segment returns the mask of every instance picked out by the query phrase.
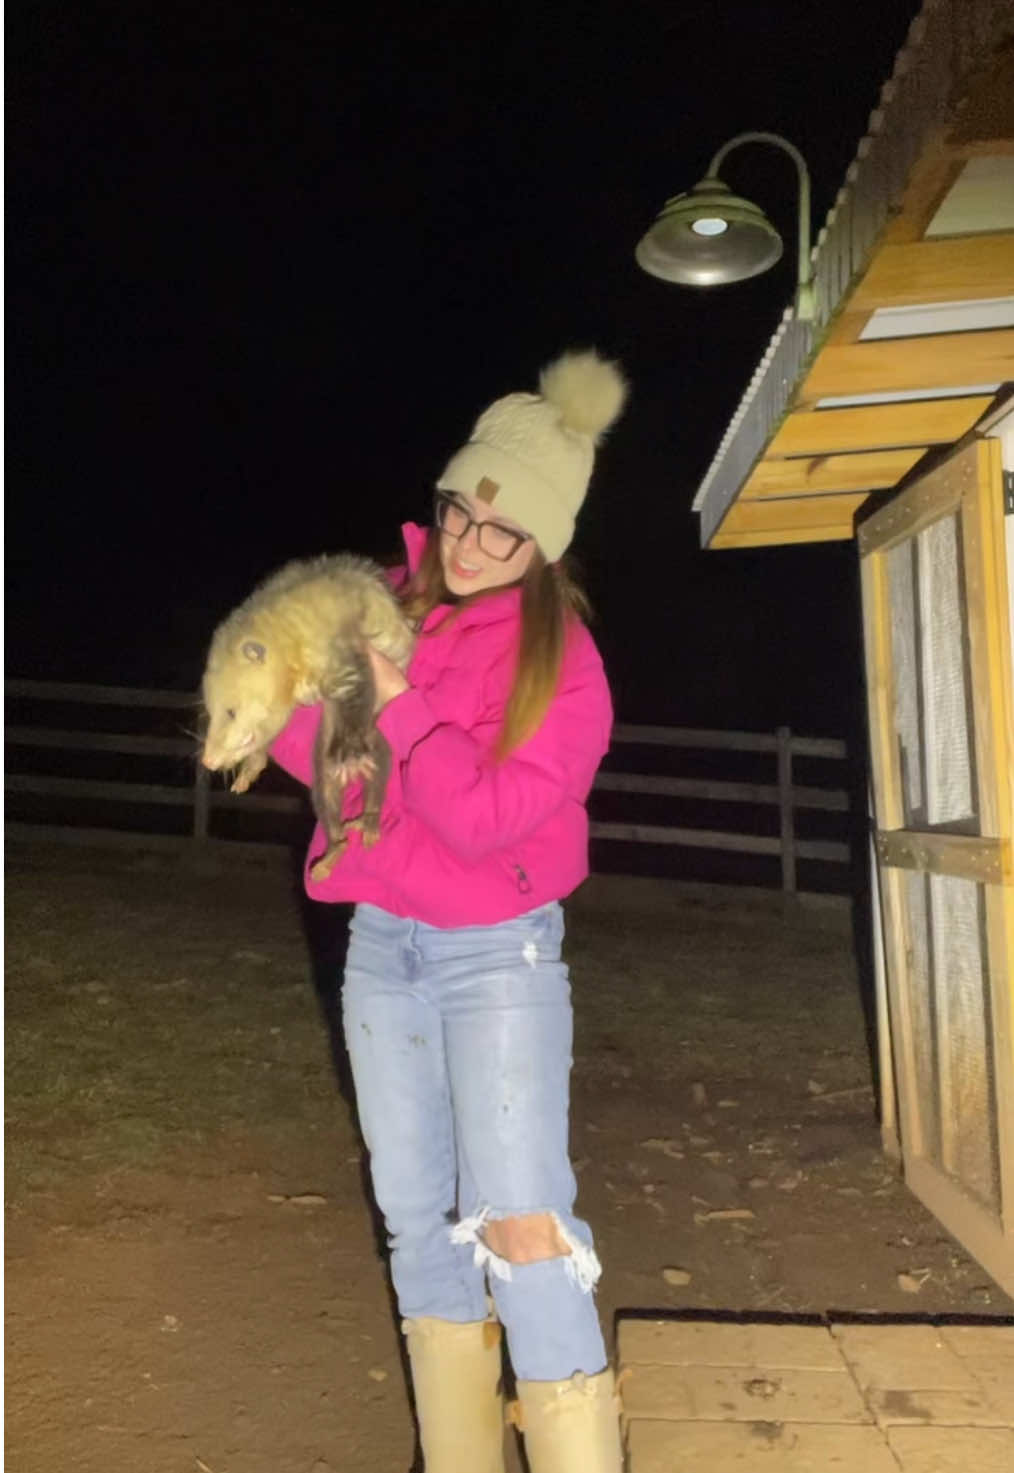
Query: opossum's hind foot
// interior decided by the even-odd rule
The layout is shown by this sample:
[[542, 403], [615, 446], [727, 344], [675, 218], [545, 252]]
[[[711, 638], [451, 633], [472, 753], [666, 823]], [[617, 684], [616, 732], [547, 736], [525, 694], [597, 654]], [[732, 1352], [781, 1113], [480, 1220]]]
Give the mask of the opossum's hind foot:
[[244, 759], [231, 785], [231, 791], [235, 793], [244, 793], [254, 783], [264, 770], [267, 765], [268, 759], [266, 753], [256, 753]]
[[378, 841], [381, 833], [379, 813], [366, 813], [355, 819], [349, 821], [345, 823], [346, 830], [355, 830], [361, 833], [363, 847], [370, 847]]
[[329, 877], [336, 864], [347, 848], [347, 841], [343, 839], [338, 843], [329, 845], [322, 855], [311, 864], [309, 871], [310, 877], [316, 884]]

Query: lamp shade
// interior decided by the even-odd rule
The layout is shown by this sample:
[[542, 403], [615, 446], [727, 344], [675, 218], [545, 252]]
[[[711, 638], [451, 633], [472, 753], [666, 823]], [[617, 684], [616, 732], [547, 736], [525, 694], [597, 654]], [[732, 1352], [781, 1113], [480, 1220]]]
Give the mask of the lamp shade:
[[758, 206], [733, 194], [719, 178], [709, 175], [688, 192], [670, 199], [636, 248], [636, 261], [646, 272], [667, 281], [703, 287], [742, 280], [763, 273], [781, 257], [783, 247], [779, 234]]

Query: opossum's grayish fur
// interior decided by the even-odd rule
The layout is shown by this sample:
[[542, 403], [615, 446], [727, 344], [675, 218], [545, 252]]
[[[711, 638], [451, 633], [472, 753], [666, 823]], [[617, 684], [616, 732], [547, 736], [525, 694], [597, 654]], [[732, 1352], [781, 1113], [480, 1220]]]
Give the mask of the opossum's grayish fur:
[[266, 767], [268, 746], [281, 731], [297, 705], [325, 703], [316, 756], [315, 800], [330, 841], [328, 852], [317, 864], [318, 878], [327, 873], [345, 844], [339, 809], [346, 784], [355, 776], [364, 777], [364, 841], [375, 839], [388, 761], [386, 746], [373, 724], [374, 684], [365, 645], [369, 641], [404, 670], [411, 656], [415, 636], [380, 568], [369, 560], [346, 553], [290, 563], [267, 579], [216, 628], [210, 647], [202, 686], [208, 724], [201, 761], [212, 770], [238, 768], [232, 791], [244, 792]]

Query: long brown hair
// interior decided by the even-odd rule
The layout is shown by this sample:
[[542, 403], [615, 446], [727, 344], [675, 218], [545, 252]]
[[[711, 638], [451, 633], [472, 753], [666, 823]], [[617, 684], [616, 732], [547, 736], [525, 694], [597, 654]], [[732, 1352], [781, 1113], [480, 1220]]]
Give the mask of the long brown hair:
[[[496, 757], [501, 760], [536, 733], [557, 690], [569, 629], [573, 620], [587, 621], [590, 616], [590, 603], [565, 560], [549, 565], [536, 545], [531, 562], [518, 584], [521, 594], [521, 627], [516, 671], [495, 750]], [[431, 529], [417, 572], [408, 580], [400, 595], [407, 616], [420, 624], [437, 605], [450, 602], [459, 610], [501, 589], [491, 589], [455, 600], [446, 587], [440, 558], [439, 531]], [[456, 617], [453, 609], [448, 618]]]

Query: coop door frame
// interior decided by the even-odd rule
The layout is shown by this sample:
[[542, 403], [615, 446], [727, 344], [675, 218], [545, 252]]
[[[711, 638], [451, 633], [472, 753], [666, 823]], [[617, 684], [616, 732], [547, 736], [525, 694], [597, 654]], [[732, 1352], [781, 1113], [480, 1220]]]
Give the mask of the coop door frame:
[[[1014, 729], [1000, 441], [979, 438], [962, 447], [869, 518], [858, 530], [877, 860], [894, 1078], [904, 1174], [910, 1188], [1007, 1292], [1014, 1294], [1014, 819], [1011, 812]], [[933, 824], [920, 815], [907, 828], [898, 701], [912, 686], [912, 674], [900, 669], [892, 639], [889, 555], [948, 516], [954, 517], [968, 711], [971, 728], [969, 775], [975, 817], [966, 823]], [[976, 914], [982, 917], [983, 971], [989, 1006], [983, 1020], [995, 1117], [989, 1149], [997, 1187], [992, 1202], [968, 1189], [953, 1164], [960, 1157], [962, 1121], [954, 1103], [949, 1065], [933, 1073], [936, 1100], [926, 1102], [927, 1061], [916, 1054], [926, 1016], [946, 1031], [946, 1006], [938, 1011], [939, 992], [957, 973], [937, 956], [937, 983], [929, 967], [920, 994], [919, 930], [913, 918], [913, 873], [975, 882]], [[927, 727], [934, 719], [928, 698], [920, 699], [917, 720], [921, 749], [928, 750]], [[948, 1059], [947, 1039], [933, 1035], [937, 1061]], [[884, 1101], [883, 1118], [894, 1121], [894, 1099]]]

